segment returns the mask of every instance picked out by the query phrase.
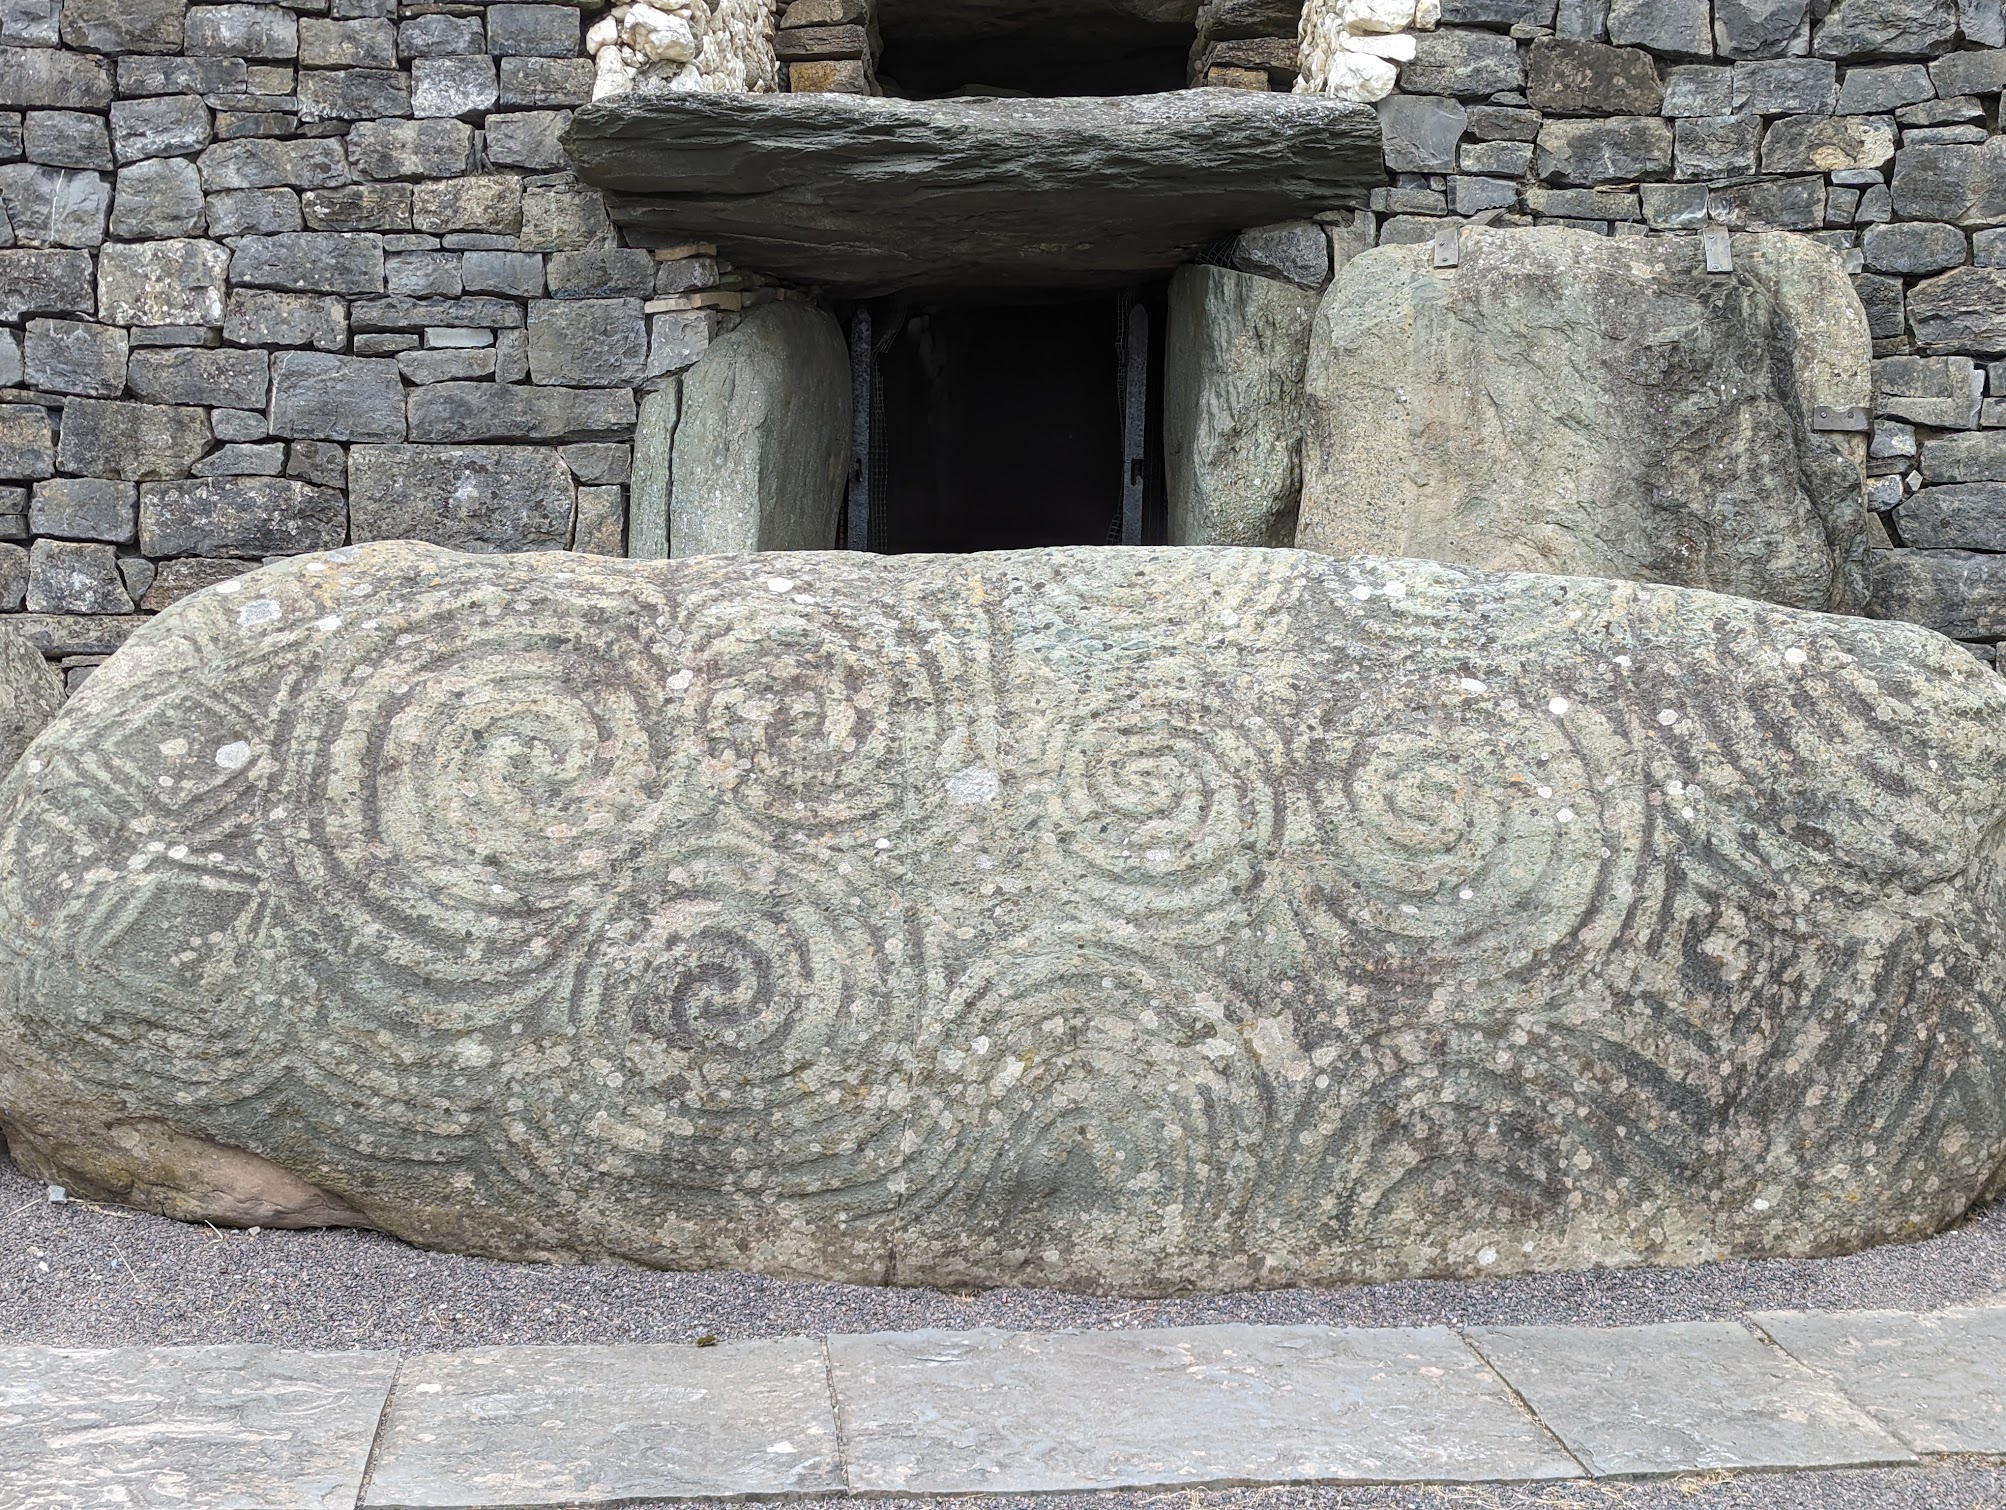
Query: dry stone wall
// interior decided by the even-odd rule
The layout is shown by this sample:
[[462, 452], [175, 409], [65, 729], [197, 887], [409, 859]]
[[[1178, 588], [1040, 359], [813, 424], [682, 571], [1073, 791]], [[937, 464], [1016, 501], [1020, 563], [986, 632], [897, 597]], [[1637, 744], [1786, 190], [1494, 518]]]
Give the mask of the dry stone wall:
[[2006, 89], [2006, 17], [1996, 0], [1442, 0], [1439, 27], [1412, 34], [1414, 55], [1381, 109], [1389, 180], [1368, 219], [1328, 227], [1334, 260], [1307, 227], [1273, 229], [1238, 249], [1238, 265], [1274, 276], [1322, 276], [1367, 244], [1430, 241], [1455, 221], [1574, 226], [1614, 236], [1765, 230], [1802, 231], [1843, 257], [1871, 320], [1875, 350], [1869, 495], [1875, 514], [1873, 612], [1923, 623], [1971, 643], [1989, 660], [2006, 624], [2006, 402], [2006, 138], [2000, 134], [2001, 89]]
[[[666, 87], [872, 91], [878, 35], [867, 0], [678, 0], [613, 8], [394, 0], [195, 4], [179, 0], [0, 0], [0, 613], [78, 681], [148, 613], [263, 560], [344, 543], [408, 536], [464, 548], [623, 551], [636, 412], [773, 289], [700, 246], [631, 246], [558, 146], [571, 111], [604, 90], [609, 19], [617, 63]], [[1572, 224], [1614, 235], [1779, 227], [1811, 233], [1847, 258], [1874, 324], [1875, 607], [1990, 649], [2006, 629], [2006, 149], [1998, 131], [2006, 36], [1999, 0], [1445, 0], [1330, 0], [1303, 17], [1292, 0], [1208, 0], [1198, 11], [1191, 82], [1262, 90], [1326, 86], [1330, 51], [1394, 62], [1399, 87], [1381, 103], [1389, 181], [1369, 211], [1250, 232], [1232, 253], [1238, 269], [1315, 288], [1365, 245], [1430, 239], [1453, 220]]]
[[419, 538], [466, 549], [622, 552], [632, 434], [639, 399], [696, 360], [741, 307], [769, 296], [701, 247], [624, 246], [599, 197], [570, 174], [557, 136], [596, 82], [584, 35], [598, 14], [566, 5], [327, 0], [205, 5], [165, 0], [4, 0], [0, 23], [0, 612], [77, 681], [154, 609], [273, 557], [380, 538]]

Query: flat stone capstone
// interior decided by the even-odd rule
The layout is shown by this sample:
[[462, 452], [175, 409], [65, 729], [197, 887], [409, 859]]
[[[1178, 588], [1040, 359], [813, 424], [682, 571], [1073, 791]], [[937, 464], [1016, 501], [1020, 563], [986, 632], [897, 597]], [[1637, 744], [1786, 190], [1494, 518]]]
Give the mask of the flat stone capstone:
[[288, 561], [200, 592], [144, 626], [0, 785], [0, 1122], [22, 1167], [77, 1191], [194, 1218], [373, 1225], [422, 1245], [518, 1259], [611, 1260], [844, 1281], [1164, 1293], [1846, 1251], [1939, 1229], [2006, 1182], [2006, 960], [1997, 838], [2006, 809], [2006, 681], [1928, 631], [1670, 588], [1258, 550], [1054, 551], [967, 557], [731, 556], [649, 564], [379, 545]]
[[1370, 109], [1327, 99], [1218, 89], [1117, 98], [900, 100], [831, 94], [776, 95], [633, 92], [581, 109], [564, 135], [581, 178], [609, 193], [609, 213], [637, 235], [714, 242], [729, 259], [781, 278], [856, 296], [933, 286], [1112, 285], [1194, 260], [1212, 243], [1243, 230], [1359, 203], [1383, 178], [1378, 120]]

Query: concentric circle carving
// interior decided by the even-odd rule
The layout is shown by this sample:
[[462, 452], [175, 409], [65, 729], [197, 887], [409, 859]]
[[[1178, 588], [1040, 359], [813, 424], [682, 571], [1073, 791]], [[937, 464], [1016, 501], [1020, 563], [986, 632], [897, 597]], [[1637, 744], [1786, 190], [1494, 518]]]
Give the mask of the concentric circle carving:
[[386, 547], [282, 566], [195, 597], [139, 632], [0, 790], [0, 1114], [21, 1125], [60, 1083], [111, 1128], [166, 1127], [278, 1162], [416, 1241], [520, 1257], [605, 1258], [852, 1280], [1179, 1290], [1836, 1249], [1940, 1225], [1993, 1185], [2006, 1158], [2005, 683], [1921, 632], [1660, 589], [1269, 552], [1075, 552], [880, 561], [821, 555], [622, 565]]

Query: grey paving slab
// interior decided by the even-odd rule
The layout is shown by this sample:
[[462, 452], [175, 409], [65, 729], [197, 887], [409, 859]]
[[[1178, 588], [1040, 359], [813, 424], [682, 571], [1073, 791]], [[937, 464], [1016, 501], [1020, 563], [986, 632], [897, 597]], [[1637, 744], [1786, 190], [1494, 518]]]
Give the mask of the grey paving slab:
[[375, 1510], [434, 1510], [474, 1506], [585, 1506], [626, 1501], [837, 1492], [843, 1487], [824, 1352], [815, 1339], [778, 1339], [700, 1349], [684, 1346], [517, 1347], [420, 1356], [406, 1361], [387, 1411], [362, 1503]]
[[388, 1353], [307, 1354], [254, 1346], [144, 1349], [76, 1350], [29, 1347], [0, 1348], [0, 1504], [15, 1510], [79, 1510], [83, 1507], [198, 1507], [202, 1510], [350, 1510], [355, 1504], [383, 1406], [396, 1371], [396, 1356]]
[[1217, 1327], [1088, 1333], [914, 1332], [830, 1338], [829, 1346], [851, 1490], [859, 1493], [1016, 1493], [1259, 1483], [1579, 1478], [1582, 1469], [1515, 1404], [1493, 1375], [1446, 1328], [1347, 1330], [1311, 1326]]
[[1852, 1400], [1918, 1453], [2006, 1454], [2006, 1306], [1943, 1310], [1925, 1315], [1888, 1311], [1832, 1313], [1766, 1312], [1751, 1318], [1792, 1356], [1829, 1375]]
[[1912, 1462], [1914, 1455], [1849, 1401], [1834, 1384], [1732, 1322], [1690, 1322], [1624, 1328], [1518, 1327], [1472, 1329], [1465, 1334], [1543, 1421], [1597, 1476], [1642, 1475], [1713, 1469], [1827, 1467]]

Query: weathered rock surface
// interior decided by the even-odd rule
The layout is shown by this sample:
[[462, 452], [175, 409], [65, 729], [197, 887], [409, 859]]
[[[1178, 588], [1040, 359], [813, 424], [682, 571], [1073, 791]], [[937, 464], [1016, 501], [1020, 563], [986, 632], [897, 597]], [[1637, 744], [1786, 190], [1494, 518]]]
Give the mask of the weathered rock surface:
[[929, 285], [1095, 284], [1181, 264], [1224, 235], [1355, 203], [1384, 180], [1378, 119], [1371, 109], [1328, 99], [1221, 89], [1105, 99], [956, 99], [922, 102], [838, 95], [626, 94], [579, 111], [565, 137], [584, 179], [613, 193], [609, 208], [620, 223], [660, 237], [714, 241], [731, 260], [783, 277], [860, 294]]
[[1540, 110], [1603, 111], [1620, 115], [1655, 114], [1665, 101], [1665, 83], [1658, 65], [1649, 53], [1640, 49], [1613, 47], [1599, 42], [1547, 37], [1534, 42], [1529, 53], [1528, 90], [1531, 103]]
[[234, 476], [144, 484], [139, 491], [138, 530], [142, 550], [150, 556], [191, 555], [252, 558], [333, 548], [342, 544], [347, 532], [346, 500], [338, 490], [293, 479], [268, 476]]
[[1164, 440], [1169, 502], [1169, 544], [1178, 545], [1293, 546], [1301, 494], [1303, 383], [1318, 296], [1285, 283], [1209, 266], [1180, 268], [1171, 283], [1167, 340]]
[[1813, 411], [1871, 404], [1871, 345], [1864, 313], [1836, 258], [1804, 237], [1736, 236], [1734, 275], [1706, 275], [1697, 241], [1619, 241], [1570, 230], [1466, 231], [1460, 269], [1435, 270], [1428, 247], [1382, 248], [1353, 260], [1325, 296], [1311, 350], [1306, 403], [1305, 483], [1299, 545], [1339, 554], [1381, 550], [1479, 566], [1670, 582], [1813, 609], [1850, 610], [1865, 600], [1864, 437], [1813, 432]]
[[1822, 226], [1827, 207], [1826, 185], [1818, 177], [1796, 177], [1717, 187], [1708, 194], [1708, 216], [1719, 226], [1739, 231], [1810, 231]]
[[1877, 617], [1924, 625], [1944, 635], [1968, 641], [1996, 641], [2006, 637], [2006, 558], [1983, 550], [1915, 548], [1874, 550], [1870, 553], [1871, 601], [1867, 612]]
[[575, 557], [465, 557], [398, 543], [282, 563], [181, 601], [101, 668], [0, 790], [0, 1109], [16, 1159], [80, 1191], [193, 1215], [367, 1221], [423, 1244], [524, 1258], [605, 1258], [872, 1282], [1029, 1283], [1153, 1292], [1835, 1251], [1938, 1229], [1999, 1183], [2006, 1146], [2005, 680], [1927, 631], [1627, 582], [1483, 575], [1425, 563], [1218, 550], [873, 558], [830, 553], [620, 564]]
[[1808, 29], [1808, 7], [1804, 0], [1715, 0], [1713, 11], [1716, 46], [1722, 56], [1739, 59], [1781, 58]]
[[129, 614], [133, 606], [118, 565], [115, 549], [111, 545], [43, 539], [36, 540], [30, 550], [25, 606], [29, 614], [70, 615]]
[[63, 701], [62, 679], [31, 644], [11, 628], [0, 622], [0, 777], [12, 768], [24, 750], [59, 711]]
[[716, 341], [682, 380], [680, 417], [674, 431], [669, 547], [676, 558], [728, 552], [830, 549], [834, 544], [850, 458], [852, 394], [847, 346], [833, 316], [807, 304], [789, 302], [756, 308], [735, 330]]
[[1939, 549], [2006, 552], [2006, 483], [1983, 482], [1979, 483], [1926, 487], [1909, 497], [1897, 510], [1903, 545], [1924, 550]]
[[1962, 267], [1916, 285], [1908, 295], [1908, 310], [1918, 349], [1926, 353], [1972, 354], [1991, 357], [2006, 356], [2006, 268]]
[[570, 545], [576, 501], [574, 483], [557, 450], [539, 447], [355, 446], [349, 453], [349, 513], [352, 536], [358, 542], [398, 539], [420, 540], [466, 552], [563, 551]]
[[1958, 7], [1954, 0], [1838, 0], [1818, 28], [1813, 51], [1820, 58], [1852, 58], [1862, 56], [1932, 56], [1949, 50], [1957, 35]]

